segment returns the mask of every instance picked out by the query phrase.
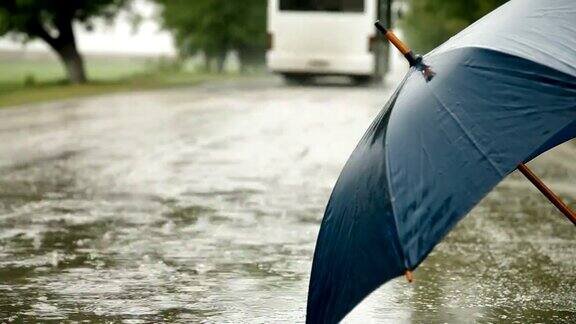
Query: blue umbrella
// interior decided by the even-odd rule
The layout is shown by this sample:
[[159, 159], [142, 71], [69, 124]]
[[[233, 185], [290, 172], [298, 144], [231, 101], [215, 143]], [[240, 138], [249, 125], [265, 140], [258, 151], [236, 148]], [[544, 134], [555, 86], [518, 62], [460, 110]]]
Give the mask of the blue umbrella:
[[412, 56], [411, 68], [394, 94], [367, 130], [344, 167], [330, 197], [317, 240], [308, 295], [307, 323], [337, 323], [364, 298], [383, 283], [416, 268], [447, 233], [495, 186], [519, 165], [576, 136], [576, 0], [513, 0], [500, 7], [425, 56], [423, 61]]

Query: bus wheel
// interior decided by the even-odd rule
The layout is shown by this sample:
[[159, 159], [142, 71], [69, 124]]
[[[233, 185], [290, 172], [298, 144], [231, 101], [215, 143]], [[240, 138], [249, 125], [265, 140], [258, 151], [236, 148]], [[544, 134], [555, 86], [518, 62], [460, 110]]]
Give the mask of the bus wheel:
[[301, 85], [309, 83], [311, 79], [311, 76], [303, 74], [293, 73], [284, 73], [282, 75], [284, 79], [287, 84], [297, 85]]
[[362, 86], [367, 85], [372, 82], [372, 80], [371, 76], [363, 75], [359, 76], [351, 76], [352, 81], [355, 85]]

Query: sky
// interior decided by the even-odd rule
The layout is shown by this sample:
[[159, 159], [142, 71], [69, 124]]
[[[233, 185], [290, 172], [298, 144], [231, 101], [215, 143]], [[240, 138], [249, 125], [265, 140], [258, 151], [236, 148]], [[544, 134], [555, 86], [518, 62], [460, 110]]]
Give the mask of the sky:
[[[173, 55], [175, 52], [171, 35], [167, 32], [162, 30], [154, 18], [157, 13], [158, 9], [157, 5], [146, 0], [135, 0], [132, 8], [144, 18], [141, 24], [134, 30], [130, 23], [126, 12], [121, 12], [112, 25], [107, 25], [102, 21], [97, 21], [94, 31], [88, 31], [81, 26], [74, 26], [77, 37], [78, 46], [83, 53], [96, 54], [127, 54], [150, 55]], [[0, 38], [0, 50], [13, 50], [24, 49], [32, 51], [47, 51], [48, 47], [43, 42], [38, 40], [30, 42], [25, 45], [6, 37]]]

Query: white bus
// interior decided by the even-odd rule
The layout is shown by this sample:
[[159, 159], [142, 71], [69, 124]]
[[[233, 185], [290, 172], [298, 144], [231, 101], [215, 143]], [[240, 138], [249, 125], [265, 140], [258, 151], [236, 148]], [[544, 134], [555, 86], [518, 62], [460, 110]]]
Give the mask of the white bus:
[[390, 17], [390, 0], [268, 0], [268, 51], [266, 56], [268, 69], [272, 72], [282, 74], [287, 80], [302, 81], [314, 76], [335, 75], [351, 76], [355, 82], [365, 82], [382, 76], [387, 65], [387, 42], [378, 39], [374, 24], [375, 20], [380, 20], [389, 27]]

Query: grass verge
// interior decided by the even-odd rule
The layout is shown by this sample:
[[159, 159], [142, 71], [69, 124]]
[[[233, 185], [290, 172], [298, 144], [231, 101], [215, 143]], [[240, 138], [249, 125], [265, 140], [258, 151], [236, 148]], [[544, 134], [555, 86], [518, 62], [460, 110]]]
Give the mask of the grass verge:
[[116, 80], [104, 81], [94, 81], [81, 85], [70, 85], [63, 81], [47, 82], [27, 86], [11, 84], [0, 84], [0, 108], [40, 102], [105, 94], [119, 92], [144, 90], [180, 86], [189, 86], [198, 84], [207, 81], [222, 79], [227, 79], [237, 77], [236, 75], [225, 75], [194, 73], [176, 72], [158, 72], [141, 74]]
[[187, 72], [173, 67], [170, 62], [156, 59], [137, 57], [125, 57], [85, 56], [87, 74], [90, 82], [82, 85], [70, 85], [65, 82], [65, 76], [60, 62], [51, 55], [45, 54], [20, 55], [19, 53], [0, 53], [0, 108], [40, 102], [58, 100], [119, 92], [144, 90], [180, 86], [191, 86], [207, 81], [237, 78], [242, 76], [238, 74], [216, 74], [196, 72]]

